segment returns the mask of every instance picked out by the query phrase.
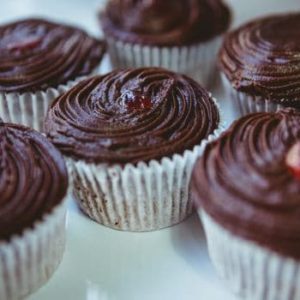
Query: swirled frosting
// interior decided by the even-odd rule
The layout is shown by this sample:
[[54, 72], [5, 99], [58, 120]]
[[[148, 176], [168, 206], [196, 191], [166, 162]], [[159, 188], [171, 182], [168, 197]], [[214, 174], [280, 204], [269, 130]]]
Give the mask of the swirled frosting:
[[[197, 163], [194, 171], [192, 188], [195, 201], [216, 221], [232, 232], [247, 239], [253, 240], [268, 247], [277, 252], [300, 259], [300, 177], [295, 175], [287, 161], [291, 149], [300, 142], [300, 113], [289, 108], [275, 113], [260, 113], [249, 115], [235, 122], [219, 139], [208, 146], [203, 157]], [[299, 163], [296, 167], [299, 173], [300, 163], [300, 151], [296, 159]]]
[[299, 29], [300, 25], [300, 13], [277, 15], [255, 20], [239, 28], [231, 33], [225, 38], [224, 43], [219, 55], [219, 64], [221, 71], [226, 75], [234, 89], [254, 95], [262, 96], [267, 99], [290, 106], [299, 106], [300, 94], [300, 33]]
[[41, 90], [51, 87], [56, 87], [69, 81], [81, 76], [90, 74], [99, 64], [103, 55], [105, 47], [102, 42], [91, 37], [81, 30], [73, 27], [58, 24], [39, 19], [28, 19], [0, 26], [0, 91], [5, 92], [21, 92]]
[[140, 0], [136, 1], [130, 0], [112, 0], [108, 2], [105, 11], [100, 14], [101, 24], [106, 35], [125, 42], [146, 44], [162, 46], [184, 45], [189, 44], [206, 41], [224, 32], [228, 29], [230, 21], [230, 12], [227, 6], [220, 0], [176, 0]]
[[177, 74], [158, 68], [142, 68], [115, 71], [103, 76], [98, 76], [85, 80], [57, 99], [52, 105], [46, 118], [45, 128], [49, 138], [66, 156], [70, 156], [78, 160], [99, 163], [136, 163], [140, 161], [148, 161], [152, 159], [157, 159], [177, 153], [182, 153], [186, 149], [191, 149], [209, 136], [218, 127], [219, 121], [218, 109], [209, 94], [193, 80], [185, 76]]
[[47, 139], [37, 132], [20, 125], [5, 124], [0, 120], [0, 227], [0, 240], [9, 240], [13, 235], [20, 234], [25, 230], [33, 226], [37, 221], [42, 219], [47, 213], [51, 212], [54, 207], [60, 203], [66, 194], [68, 181], [67, 173], [64, 161], [61, 155]]

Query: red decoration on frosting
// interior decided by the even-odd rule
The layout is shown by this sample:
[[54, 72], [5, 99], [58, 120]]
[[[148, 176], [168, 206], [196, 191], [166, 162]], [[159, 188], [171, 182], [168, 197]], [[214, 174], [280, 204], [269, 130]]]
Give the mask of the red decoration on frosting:
[[286, 159], [286, 163], [289, 169], [296, 178], [300, 180], [300, 142], [297, 142], [297, 143], [293, 145], [287, 154]]
[[152, 103], [151, 99], [146, 97], [143, 95], [139, 93], [135, 93], [131, 95], [126, 97], [125, 99], [125, 103], [128, 109], [132, 110], [145, 109], [149, 109], [152, 107]]
[[41, 40], [41, 37], [34, 37], [30, 36], [28, 37], [24, 37], [24, 38], [9, 42], [6, 47], [9, 50], [19, 50], [21, 51], [35, 48], [36, 47], [40, 44]]

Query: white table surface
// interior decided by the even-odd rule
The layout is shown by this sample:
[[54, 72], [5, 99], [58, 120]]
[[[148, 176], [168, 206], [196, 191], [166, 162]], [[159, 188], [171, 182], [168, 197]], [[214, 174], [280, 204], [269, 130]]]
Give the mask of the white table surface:
[[[67, 244], [64, 258], [59, 268], [49, 282], [37, 292], [29, 297], [30, 300], [140, 300], [178, 300], [236, 300], [216, 276], [209, 260], [203, 231], [196, 214], [179, 225], [155, 232], [147, 233], [132, 233], [115, 231], [97, 224], [86, 217], [78, 210], [71, 198], [68, 207], [67, 230]], [[104, 1], [98, 0], [0, 0], [0, 22], [5, 22], [22, 17], [33, 16], [49, 17], [55, 20], [67, 22], [81, 26], [93, 34], [100, 34], [95, 13]], [[300, 10], [300, 0], [228, 0], [234, 11], [234, 26], [256, 16], [274, 12], [291, 11]], [[229, 125], [233, 116], [226, 104], [221, 88], [217, 87], [212, 93], [219, 99]], [[104, 70], [108, 70], [108, 62], [104, 61]]]

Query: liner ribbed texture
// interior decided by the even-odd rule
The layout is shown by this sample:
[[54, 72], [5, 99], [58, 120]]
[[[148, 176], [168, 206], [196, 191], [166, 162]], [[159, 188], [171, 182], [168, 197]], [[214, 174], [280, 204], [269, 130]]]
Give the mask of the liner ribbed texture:
[[23, 235], [14, 237], [10, 242], [0, 242], [0, 300], [10, 300], [21, 299], [35, 291], [46, 283], [58, 266], [62, 258], [65, 247], [65, 206], [64, 204], [57, 207], [52, 213], [48, 215], [41, 221], [37, 223], [33, 229], [26, 230]]
[[226, 284], [229, 288], [243, 299], [250, 300], [300, 300], [300, 264], [295, 260], [277, 254], [255, 243], [236, 236], [216, 223], [208, 214], [203, 211], [198, 211], [203, 223], [207, 238], [210, 257], [220, 277], [225, 280]]
[[220, 37], [216, 37], [210, 41], [190, 46], [174, 47], [167, 47], [145, 46], [137, 44], [125, 43], [109, 38], [107, 40], [109, 53], [111, 58], [112, 65], [116, 68], [141, 67], [162, 67], [176, 72], [185, 74], [198, 81], [206, 87], [209, 87], [215, 79], [216, 71], [216, 59], [218, 50], [221, 44], [222, 38]]
[[260, 112], [275, 112], [284, 107], [281, 105], [273, 102], [269, 100], [267, 100], [260, 96], [251, 95], [243, 92], [240, 92], [233, 88], [231, 84], [224, 74], [221, 74], [222, 82], [226, 94], [230, 101], [232, 101], [233, 107], [237, 117], [244, 116], [248, 114]]
[[73, 81], [69, 81], [66, 85], [60, 85], [56, 88], [49, 88], [43, 91], [38, 91], [33, 93], [27, 92], [23, 93], [11, 92], [7, 93], [3, 92], [0, 92], [0, 116], [5, 122], [21, 124], [32, 128], [39, 131], [43, 131], [44, 118], [46, 115], [48, 108], [55, 98], [62, 94], [72, 87], [80, 81], [86, 77], [81, 77]]
[[154, 230], [170, 226], [179, 223], [192, 213], [192, 204], [190, 198], [189, 185], [192, 171], [196, 160], [202, 153], [207, 143], [212, 140], [218, 137], [223, 128], [221, 122], [219, 128], [198, 146], [195, 146], [193, 150], [186, 150], [183, 155], [174, 154], [170, 159], [166, 157], [159, 161], [153, 160], [148, 163], [141, 162], [136, 165], [128, 164], [122, 167], [118, 165], [109, 166], [105, 164], [97, 164], [87, 163], [83, 161], [76, 161], [70, 158], [66, 158], [68, 167], [70, 174], [73, 179], [73, 193], [83, 211], [91, 218], [99, 223], [115, 229], [133, 231], [147, 231]]

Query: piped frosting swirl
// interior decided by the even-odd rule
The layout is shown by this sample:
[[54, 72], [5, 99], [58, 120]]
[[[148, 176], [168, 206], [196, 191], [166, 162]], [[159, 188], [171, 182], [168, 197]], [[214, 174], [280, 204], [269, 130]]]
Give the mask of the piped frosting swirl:
[[[223, 226], [236, 234], [264, 245], [276, 251], [289, 256], [300, 258], [300, 180], [287, 161], [299, 161], [299, 166], [295, 165], [299, 174], [300, 162], [300, 151], [290, 150], [300, 143], [300, 113], [289, 108], [275, 113], [260, 113], [249, 115], [235, 122], [219, 139], [208, 146], [204, 154], [195, 167], [193, 179], [193, 193], [197, 204], [202, 206], [207, 213]], [[299, 158], [287, 159], [291, 153], [299, 153]]]
[[300, 34], [299, 30], [300, 22], [300, 13], [294, 13], [267, 17], [253, 21], [244, 25], [231, 33], [225, 38], [224, 43], [219, 55], [219, 65], [221, 70], [229, 80], [233, 87], [237, 90], [253, 95], [261, 96], [275, 102], [290, 106], [299, 107], [300, 95]]
[[61, 155], [47, 139], [37, 132], [25, 127], [19, 125], [5, 124], [0, 120], [0, 227], [0, 240], [9, 240], [13, 235], [21, 234], [25, 230], [32, 227], [48, 213], [50, 213], [57, 205], [61, 203], [67, 191], [68, 180], [67, 173], [64, 161]]
[[84, 75], [89, 75], [99, 64], [104, 53], [105, 48], [103, 42], [91, 37], [82, 30], [69, 26], [57, 24], [40, 19], [28, 19], [8, 24], [0, 27], [0, 91], [5, 92], [25, 92], [30, 91], [43, 90], [49, 87], [55, 87], [68, 81]]
[[143, 68], [115, 71], [103, 76], [97, 76], [82, 82], [60, 97], [53, 103], [48, 113], [45, 124], [46, 131], [50, 139], [65, 155], [70, 156], [78, 160], [82, 159], [88, 162], [103, 163], [134, 163], [170, 156], [176, 153], [182, 153], [187, 149], [191, 149], [209, 136], [219, 126], [219, 115], [218, 110], [210, 95], [194, 81], [188, 77], [158, 68]]
[[176, 46], [196, 43], [206, 41], [224, 32], [228, 29], [230, 21], [230, 12], [227, 6], [220, 0], [176, 0], [137, 0], [112, 0], [108, 2], [105, 11], [101, 13], [101, 23], [104, 31], [108, 37], [113, 37], [124, 42], [136, 43], [163, 46]]

